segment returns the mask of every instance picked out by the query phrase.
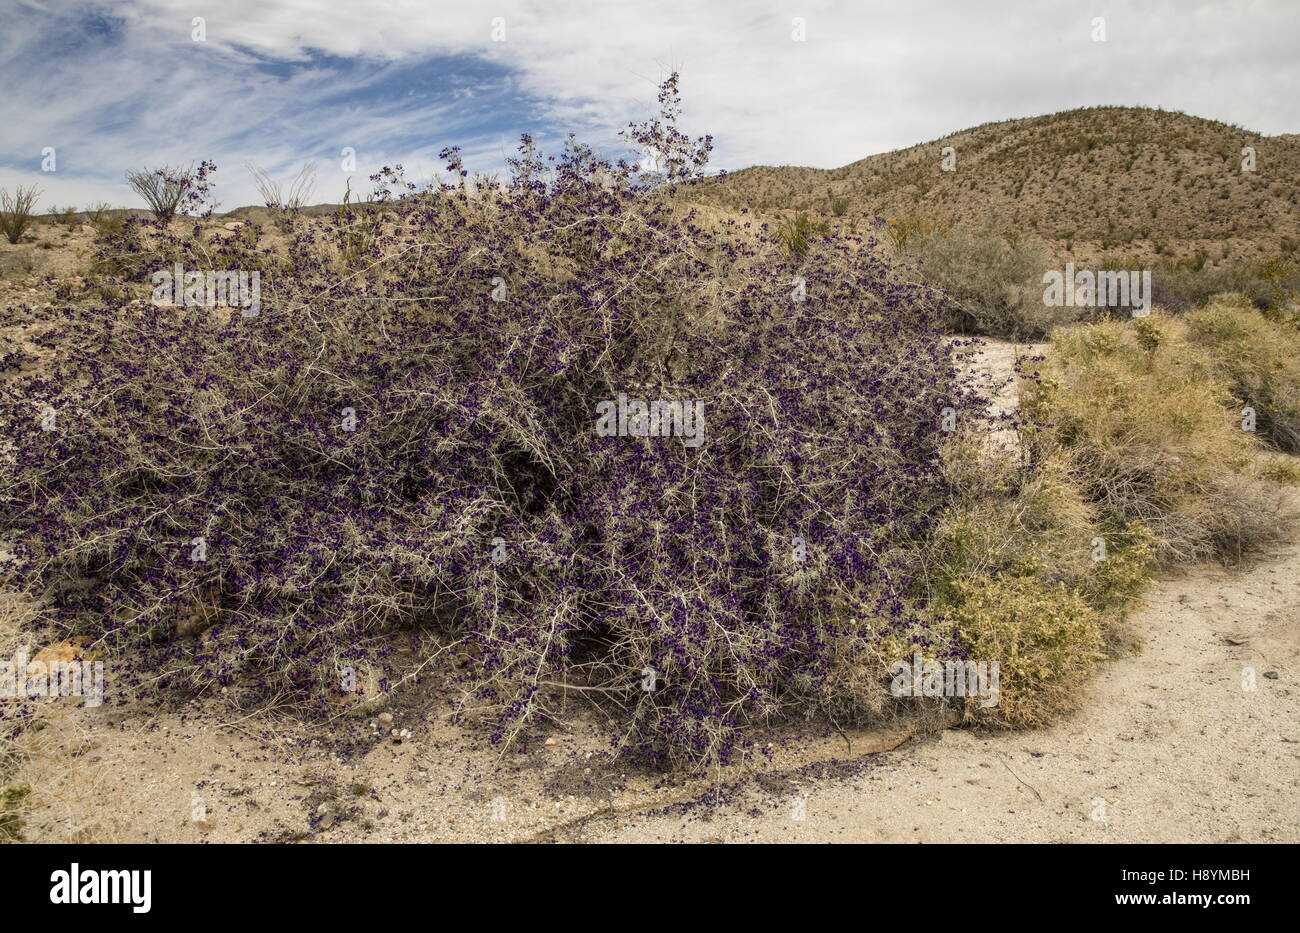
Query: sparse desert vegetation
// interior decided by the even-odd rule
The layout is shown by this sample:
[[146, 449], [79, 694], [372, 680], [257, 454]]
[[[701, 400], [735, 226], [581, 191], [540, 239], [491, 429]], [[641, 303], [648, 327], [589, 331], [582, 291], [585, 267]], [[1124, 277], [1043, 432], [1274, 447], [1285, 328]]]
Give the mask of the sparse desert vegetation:
[[[451, 722], [486, 750], [523, 755], [586, 723], [612, 751], [613, 768], [714, 780], [760, 764], [791, 736], [927, 733], [954, 724], [982, 733], [1047, 727], [1080, 710], [1102, 666], [1141, 651], [1146, 635], [1132, 623], [1158, 575], [1246, 562], [1292, 540], [1300, 426], [1292, 194], [1261, 176], [1222, 182], [1231, 199], [1264, 198], [1250, 221], [1229, 224], [1203, 189], [1243, 133], [1181, 115], [1107, 107], [987, 126], [836, 170], [758, 169], [705, 179], [711, 140], [682, 135], [675, 75], [662, 87], [660, 117], [630, 128], [627, 141], [666, 157], [667, 172], [653, 180], [574, 141], [549, 159], [526, 136], [505, 180], [469, 176], [456, 149], [445, 150], [449, 182], [417, 186], [394, 167], [329, 207], [306, 205], [310, 170], [284, 186], [254, 169], [267, 208], [212, 217], [215, 165], [129, 173], [149, 211], [63, 208], [33, 219], [34, 191], [0, 200], [5, 298], [0, 328], [0, 419], [4, 424], [0, 577], [15, 608], [6, 639], [101, 653], [113, 664], [115, 698], [136, 712], [204, 702], [239, 720], [271, 709], [299, 724], [393, 722], [392, 708]], [[1075, 255], [1155, 270], [1155, 312], [1046, 306], [1041, 275]], [[1144, 232], [1188, 223], [1175, 245], [1070, 215], [1065, 194], [1118, 166], [1183, 193], [1176, 208], [1129, 201]], [[0, 708], [0, 841], [19, 841], [52, 792], [26, 779], [35, 722], [19, 703]], [[997, 664], [996, 697], [891, 690], [897, 665], [917, 656], [932, 664]], [[981, 374], [976, 335], [1047, 342]], [[939, 143], [957, 146], [966, 169], [949, 177], [928, 161]], [[1294, 142], [1252, 139], [1277, 165], [1292, 165]], [[38, 286], [42, 260], [34, 249], [77, 268]], [[353, 813], [332, 791], [315, 815]], [[1018, 404], [999, 412], [994, 399], [1009, 386]]]
[[41, 192], [34, 186], [18, 186], [12, 194], [7, 190], [0, 191], [0, 231], [11, 244], [18, 244], [31, 221], [34, 208]]
[[[992, 217], [1002, 229], [1072, 251], [1084, 262], [1108, 253], [1136, 254], [1150, 261], [1159, 257], [1159, 245], [1189, 260], [1203, 250], [1217, 260], [1225, 249], [1233, 260], [1256, 261], [1293, 250], [1300, 239], [1300, 145], [1293, 135], [1268, 137], [1234, 126], [1172, 111], [1131, 107], [1090, 107], [1049, 115], [990, 123], [894, 152], [875, 155], [836, 169], [761, 166], [733, 172], [715, 183], [707, 199], [734, 209], [801, 210], [831, 216], [838, 201], [846, 216], [944, 215], [962, 227], [978, 230]], [[1254, 170], [1241, 170], [1246, 146], [1255, 151]], [[953, 150], [952, 170], [944, 171], [944, 149]]]

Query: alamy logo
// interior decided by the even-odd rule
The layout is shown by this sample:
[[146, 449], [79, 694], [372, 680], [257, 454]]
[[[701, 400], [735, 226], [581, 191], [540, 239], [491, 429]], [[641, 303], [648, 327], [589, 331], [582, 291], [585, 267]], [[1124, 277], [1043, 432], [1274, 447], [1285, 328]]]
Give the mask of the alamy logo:
[[1056, 307], [1130, 307], [1134, 317], [1146, 316], [1151, 311], [1152, 295], [1150, 270], [1138, 271], [1112, 270], [1081, 270], [1076, 272], [1073, 263], [1067, 263], [1064, 272], [1050, 270], [1044, 274], [1042, 281], [1046, 286], [1043, 297], [1044, 306]]
[[104, 700], [104, 665], [102, 661], [86, 662], [51, 660], [52, 661], [29, 660], [26, 652], [20, 651], [10, 660], [0, 662], [0, 697], [30, 699], [45, 697], [84, 697], [87, 708], [101, 706]]
[[244, 317], [256, 316], [260, 310], [260, 270], [250, 273], [241, 270], [207, 271], [185, 271], [181, 263], [176, 263], [173, 270], [159, 270], [152, 275], [151, 280], [154, 286], [152, 301], [155, 305], [169, 306], [206, 307], [220, 306], [239, 307]]
[[895, 675], [890, 688], [891, 694], [896, 697], [977, 697], [981, 708], [996, 707], [999, 702], [1000, 662], [948, 660], [942, 662], [935, 660], [924, 660], [919, 652], [915, 652], [911, 661], [899, 660], [890, 665], [890, 673]]
[[608, 400], [599, 402], [596, 407], [598, 418], [596, 429], [599, 436], [666, 437], [673, 436], [682, 437], [686, 446], [697, 447], [704, 442], [705, 421], [702, 401], [629, 400], [626, 393], [619, 393], [617, 402]]
[[141, 914], [150, 912], [151, 906], [151, 870], [89, 870], [83, 871], [75, 861], [69, 871], [57, 870], [51, 874], [50, 880], [53, 884], [50, 894], [50, 901], [55, 904], [131, 904], [134, 913]]

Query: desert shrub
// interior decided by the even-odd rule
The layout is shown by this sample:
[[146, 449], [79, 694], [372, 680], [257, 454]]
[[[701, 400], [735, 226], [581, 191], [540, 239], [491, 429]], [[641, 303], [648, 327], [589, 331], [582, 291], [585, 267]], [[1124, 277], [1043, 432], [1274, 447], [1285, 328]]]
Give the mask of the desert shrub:
[[79, 212], [75, 206], [70, 205], [62, 208], [55, 206], [50, 207], [47, 211], [46, 216], [51, 224], [61, 224], [69, 227], [73, 226], [79, 216]]
[[98, 202], [87, 208], [87, 221], [101, 238], [121, 232], [127, 215], [125, 211], [113, 209], [107, 202]]
[[165, 166], [160, 168], [129, 171], [125, 173], [127, 183], [145, 202], [148, 208], [159, 222], [166, 224], [178, 213], [184, 213], [202, 203], [208, 190], [207, 176], [215, 168], [211, 163], [203, 162], [198, 168]]
[[[213, 163], [204, 162], [190, 176], [178, 210], [193, 219], [183, 230], [172, 230], [169, 220], [141, 213], [122, 213], [98, 226], [91, 271], [97, 275], [119, 277], [127, 292], [149, 284], [153, 273], [173, 270], [176, 263], [189, 266], [189, 271], [241, 270], [265, 275], [273, 270], [292, 272], [286, 253], [261, 244], [261, 232], [256, 224], [247, 222], [236, 232], [208, 228], [204, 223], [212, 215], [215, 205], [211, 200]], [[320, 265], [323, 256], [306, 254], [309, 248], [297, 256], [299, 260]], [[319, 271], [333, 269], [327, 263]]]
[[33, 209], [40, 193], [39, 189], [34, 186], [27, 187], [18, 186], [12, 195], [7, 189], [0, 189], [0, 233], [3, 233], [10, 244], [18, 244], [24, 233], [31, 223]]
[[17, 783], [0, 787], [0, 844], [9, 843], [19, 843], [23, 841], [24, 813], [27, 800], [31, 793], [30, 785]]
[[298, 214], [310, 199], [315, 185], [315, 163], [307, 163], [286, 186], [276, 181], [264, 170], [251, 165], [247, 166], [248, 170], [253, 177], [260, 196], [276, 222], [283, 229], [288, 229], [293, 217]]
[[1053, 586], [1031, 576], [996, 575], [971, 578], [960, 583], [954, 600], [947, 610], [948, 620], [956, 626], [969, 660], [999, 665], [998, 703], [988, 706], [967, 700], [963, 711], [967, 721], [998, 727], [1035, 727], [1049, 724], [1079, 705], [1082, 688], [1098, 661], [1104, 659], [1098, 615], [1081, 596], [1060, 583]]
[[1203, 265], [1193, 268], [1178, 263], [1160, 262], [1152, 270], [1152, 295], [1153, 303], [1172, 312], [1185, 312], [1201, 305], [1214, 294], [1239, 288], [1245, 284], [1239, 267], [1208, 268]]
[[1255, 475], [1275, 483], [1288, 486], [1300, 486], [1300, 465], [1293, 456], [1282, 454], [1271, 456], [1261, 456], [1256, 464]]
[[1033, 576], [1050, 588], [1062, 583], [1096, 610], [1107, 631], [1120, 624], [1151, 581], [1154, 541], [1142, 525], [1106, 515], [1088, 496], [1087, 484], [1065, 450], [1039, 442], [1030, 461], [1011, 450], [991, 446], [977, 435], [956, 438], [944, 447], [945, 476], [953, 493], [930, 537], [917, 550], [921, 560], [915, 578], [925, 587], [916, 594], [929, 606], [958, 600], [961, 588], [969, 581], [998, 575]]
[[1050, 355], [1053, 365], [1042, 381], [1029, 387], [1023, 399], [1027, 412], [1039, 424], [1026, 438], [1034, 457], [1053, 447], [1064, 450], [1085, 479], [1089, 498], [1106, 516], [1143, 525], [1155, 538], [1157, 556], [1166, 563], [1213, 558], [1232, 561], [1283, 536], [1288, 514], [1283, 491], [1249, 476], [1249, 464], [1259, 441], [1239, 427], [1240, 413], [1225, 385], [1216, 379], [1211, 358], [1186, 340], [1185, 327], [1177, 320], [1155, 313], [1148, 320], [1107, 321], [1054, 334]]
[[1242, 405], [1254, 408], [1257, 431], [1278, 447], [1291, 453], [1300, 452], [1300, 336], [1295, 327], [1269, 321], [1241, 296], [1221, 296], [1204, 309], [1186, 315], [1189, 338], [1208, 352], [1216, 371]]
[[906, 250], [923, 241], [946, 236], [952, 231], [952, 221], [945, 216], [929, 216], [919, 213], [913, 213], [904, 216], [887, 218], [885, 232], [896, 249]]
[[[643, 182], [634, 164], [604, 161], [576, 142], [545, 160], [526, 137], [506, 185], [471, 193], [455, 151], [446, 152], [455, 181], [417, 190], [396, 169], [376, 175], [374, 240], [349, 257], [334, 222], [298, 226], [284, 257], [271, 257], [252, 226], [233, 238], [145, 223], [110, 245], [141, 283], [182, 257], [188, 269], [265, 269], [260, 314], [208, 307], [69, 308], [40, 340], [56, 352], [40, 375], [0, 387], [0, 415], [12, 428], [16, 459], [4, 482], [3, 529], [21, 541], [21, 582], [42, 593], [61, 626], [118, 651], [135, 691], [229, 689], [233, 695], [296, 696], [325, 710], [357, 680], [387, 690], [419, 669], [397, 647], [421, 654], [430, 638], [458, 656], [463, 713], [488, 717], [495, 741], [511, 742], [577, 692], [602, 705], [618, 723], [619, 743], [665, 761], [727, 761], [756, 724], [805, 709], [833, 665], [873, 646], [885, 630], [914, 631], [920, 616], [905, 597], [909, 583], [883, 556], [893, 544], [923, 538], [946, 500], [940, 457], [944, 409], [973, 423], [983, 410], [924, 290], [854, 243], [817, 238], [800, 266], [773, 243], [705, 229], [682, 196], [711, 148], [678, 132], [675, 77], [663, 88], [661, 118], [630, 129], [630, 141], [665, 154], [667, 171], [657, 184]], [[701, 444], [647, 433], [634, 418], [630, 437], [598, 433], [598, 415], [621, 395], [702, 405]], [[793, 300], [788, 285], [796, 269], [808, 280], [806, 301]]]
[[[1216, 294], [1231, 293], [1242, 295], [1257, 308], [1274, 312], [1282, 312], [1300, 296], [1300, 277], [1293, 263], [1278, 256], [1260, 263], [1235, 262], [1215, 267], [1206, 266], [1202, 263], [1183, 261], [1161, 261], [1152, 270], [1152, 294], [1154, 303], [1171, 311], [1181, 313], [1205, 306]], [[1138, 264], [1129, 268], [1141, 268]]]
[[1294, 304], [1300, 299], [1300, 267], [1289, 257], [1276, 255], [1267, 258], [1255, 266], [1254, 273], [1260, 287], [1252, 290], [1251, 296], [1257, 307], [1266, 312], [1273, 318], [1295, 324], [1296, 320]]
[[807, 256], [815, 238], [829, 234], [829, 227], [824, 223], [818, 223], [811, 218], [806, 211], [799, 211], [792, 217], [788, 216], [783, 218], [776, 232], [776, 239], [789, 257], [796, 260], [802, 260]]
[[1044, 306], [1042, 276], [1049, 267], [1046, 254], [1023, 238], [1010, 240], [988, 225], [977, 232], [959, 228], [907, 236], [906, 251], [916, 259], [920, 273], [932, 284], [942, 289], [949, 299], [944, 312], [948, 328], [955, 331], [1021, 339], [1038, 339], [1058, 325], [1076, 320], [1080, 309]]

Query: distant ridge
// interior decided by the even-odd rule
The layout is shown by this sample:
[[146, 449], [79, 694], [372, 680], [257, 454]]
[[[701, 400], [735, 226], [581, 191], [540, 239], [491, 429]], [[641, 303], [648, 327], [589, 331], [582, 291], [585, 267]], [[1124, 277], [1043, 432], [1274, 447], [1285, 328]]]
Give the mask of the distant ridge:
[[[707, 186], [700, 199], [732, 209], [813, 211], [824, 215], [874, 213], [892, 217], [917, 213], [948, 218], [961, 225], [979, 225], [989, 218], [1006, 230], [1034, 236], [1073, 250], [1185, 255], [1204, 249], [1215, 255], [1248, 258], [1292, 250], [1300, 235], [1300, 133], [1269, 137], [1234, 126], [1177, 112], [1135, 107], [1091, 107], [1036, 117], [989, 123], [899, 151], [871, 156], [837, 169], [762, 166], [741, 170]], [[954, 149], [956, 171], [941, 170], [944, 146]], [[1255, 149], [1255, 171], [1241, 170], [1245, 146]]]

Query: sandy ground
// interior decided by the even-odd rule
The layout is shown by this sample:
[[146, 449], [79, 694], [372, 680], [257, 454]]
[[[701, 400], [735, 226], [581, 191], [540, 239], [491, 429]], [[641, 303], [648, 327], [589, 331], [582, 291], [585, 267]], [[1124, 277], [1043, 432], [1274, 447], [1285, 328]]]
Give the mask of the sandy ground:
[[270, 712], [240, 716], [203, 704], [163, 714], [45, 706], [46, 727], [28, 739], [29, 760], [17, 776], [38, 788], [27, 836], [33, 840], [361, 842], [546, 841], [629, 842], [1300, 842], [1300, 732], [1295, 675], [1300, 646], [1300, 546], [1231, 572], [1215, 566], [1159, 583], [1132, 622], [1148, 643], [1141, 654], [1106, 664], [1079, 713], [1053, 729], [1001, 734], [955, 729], [913, 737], [881, 733], [837, 736], [777, 744], [771, 762], [747, 775], [728, 775], [716, 797], [708, 780], [669, 779], [628, 769], [612, 759], [598, 724], [577, 711], [571, 724], [502, 759], [477, 736], [415, 698], [391, 709], [395, 726], [414, 733], [398, 745], [367, 718], [346, 718], [325, 731]]
[[1157, 584], [1134, 623], [1148, 643], [1141, 655], [1108, 663], [1079, 713], [1055, 728], [1001, 735], [949, 729], [874, 758], [872, 768], [847, 780], [807, 781], [783, 806], [756, 813], [742, 803], [723, 807], [708, 823], [663, 815], [589, 823], [585, 838], [595, 841], [663, 840], [909, 842], [1300, 842], [1300, 723], [1295, 670], [1300, 648], [1300, 549], [1292, 548], [1275, 558], [1238, 572], [1213, 568]]

